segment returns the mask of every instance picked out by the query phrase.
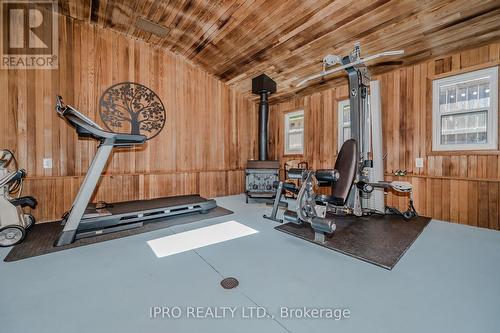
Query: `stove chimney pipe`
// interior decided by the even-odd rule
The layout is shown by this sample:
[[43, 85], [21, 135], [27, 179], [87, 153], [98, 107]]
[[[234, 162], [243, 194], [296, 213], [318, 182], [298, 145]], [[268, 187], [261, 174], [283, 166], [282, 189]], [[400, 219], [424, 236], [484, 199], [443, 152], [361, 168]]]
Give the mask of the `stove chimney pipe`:
[[267, 160], [267, 153], [268, 131], [268, 115], [269, 111], [268, 96], [271, 94], [276, 92], [276, 82], [264, 74], [262, 74], [252, 79], [252, 93], [260, 95], [259, 108], [259, 160], [262, 161]]

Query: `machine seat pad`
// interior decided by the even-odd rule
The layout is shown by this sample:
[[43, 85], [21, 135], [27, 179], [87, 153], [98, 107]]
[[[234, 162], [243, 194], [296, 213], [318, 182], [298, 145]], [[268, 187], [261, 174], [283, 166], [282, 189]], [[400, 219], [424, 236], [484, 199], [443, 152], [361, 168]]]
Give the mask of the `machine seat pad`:
[[335, 167], [339, 174], [339, 179], [335, 182], [332, 183], [332, 196], [338, 199], [338, 202], [334, 205], [343, 206], [347, 200], [355, 179], [358, 163], [358, 145], [354, 139], [350, 139], [345, 141], [341, 148], [336, 160]]

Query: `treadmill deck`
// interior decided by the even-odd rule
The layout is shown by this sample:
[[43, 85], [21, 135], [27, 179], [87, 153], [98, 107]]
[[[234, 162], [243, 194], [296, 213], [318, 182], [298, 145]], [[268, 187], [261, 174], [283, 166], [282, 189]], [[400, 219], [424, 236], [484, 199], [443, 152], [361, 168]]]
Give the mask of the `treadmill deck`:
[[[145, 200], [138, 200], [110, 203], [110, 205], [103, 209], [109, 211], [112, 215], [123, 214], [127, 214], [133, 212], [153, 210], [163, 208], [180, 206], [193, 205], [199, 204], [211, 201], [198, 195], [186, 195], [182, 196], [165, 197]], [[87, 206], [86, 214], [96, 213], [96, 204], [92, 203]]]

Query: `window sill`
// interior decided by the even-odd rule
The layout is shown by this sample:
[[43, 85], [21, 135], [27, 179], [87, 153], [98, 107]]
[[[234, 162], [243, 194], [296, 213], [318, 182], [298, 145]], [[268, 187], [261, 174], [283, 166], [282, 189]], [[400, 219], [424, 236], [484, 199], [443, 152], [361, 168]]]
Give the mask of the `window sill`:
[[444, 156], [465, 155], [500, 155], [500, 150], [448, 150], [444, 151], [431, 151], [427, 152], [427, 156]]
[[283, 157], [289, 158], [298, 157], [304, 157], [304, 153], [285, 153], [284, 152]]

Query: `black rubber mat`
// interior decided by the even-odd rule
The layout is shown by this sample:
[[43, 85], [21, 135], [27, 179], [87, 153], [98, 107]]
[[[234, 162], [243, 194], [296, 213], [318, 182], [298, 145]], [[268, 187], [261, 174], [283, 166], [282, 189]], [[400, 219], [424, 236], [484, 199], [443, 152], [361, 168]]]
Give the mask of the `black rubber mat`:
[[[327, 238], [325, 243], [320, 245], [345, 254], [371, 263], [384, 268], [391, 270], [421, 233], [430, 221], [430, 218], [424, 217], [417, 217], [410, 220], [405, 220], [399, 216], [391, 215], [373, 215], [368, 217], [336, 217], [335, 220], [337, 227], [335, 233]], [[314, 231], [308, 225], [300, 226], [292, 223], [288, 223], [276, 227], [275, 229], [304, 239], [313, 242], [314, 238]]]
[[20, 244], [13, 247], [3, 261], [10, 262], [50, 253], [86, 245], [103, 242], [109, 240], [125, 237], [146, 232], [178, 225], [190, 223], [206, 219], [228, 215], [234, 212], [218, 206], [205, 214], [201, 214], [198, 212], [174, 216], [163, 219], [145, 221], [142, 227], [130, 229], [98, 236], [80, 239], [69, 245], [54, 248], [53, 244], [62, 229], [59, 221], [46, 223], [36, 224], [29, 231], [24, 241]]

